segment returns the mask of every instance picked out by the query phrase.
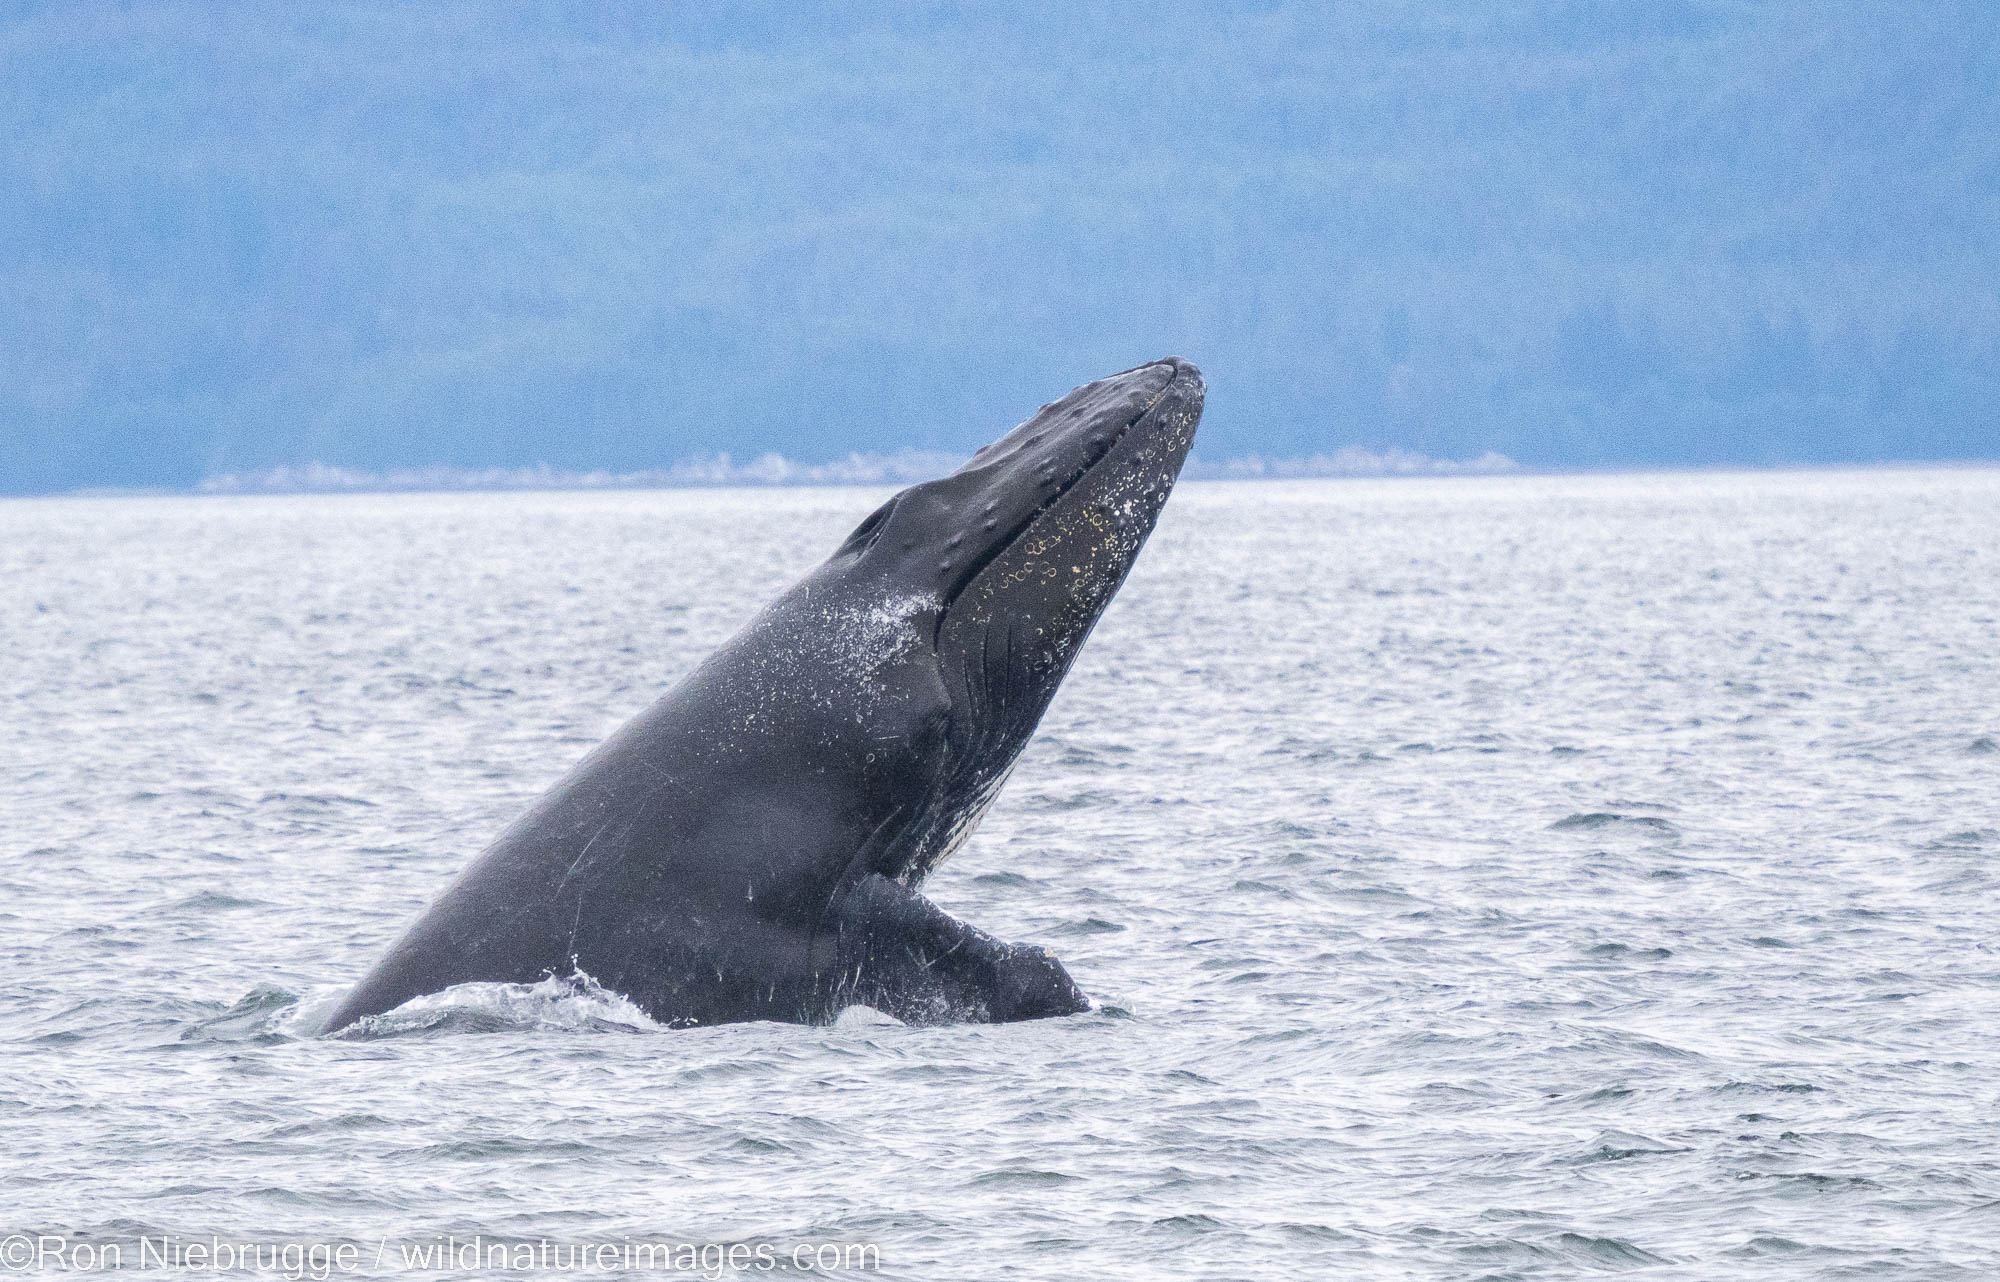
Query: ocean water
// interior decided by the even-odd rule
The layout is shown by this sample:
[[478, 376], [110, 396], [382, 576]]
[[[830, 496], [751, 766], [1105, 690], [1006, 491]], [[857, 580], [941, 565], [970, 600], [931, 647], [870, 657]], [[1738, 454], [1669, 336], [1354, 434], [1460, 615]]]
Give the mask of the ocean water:
[[943, 906], [993, 933], [1052, 946], [1098, 1006], [1085, 1016], [1005, 1027], [908, 1028], [861, 1010], [828, 1025], [664, 1029], [590, 985], [458, 989], [332, 1039], [313, 1024], [444, 881], [569, 765], [827, 551], [881, 496], [861, 490], [21, 501], [0, 504], [0, 963], [0, 1229], [8, 1266], [48, 1273], [168, 1244], [348, 1244], [336, 1272], [472, 1276], [463, 1245], [632, 1246], [874, 1247], [840, 1275], [906, 1278], [1993, 1278], [2000, 1252], [2000, 470], [1184, 485], [978, 835], [927, 886]]

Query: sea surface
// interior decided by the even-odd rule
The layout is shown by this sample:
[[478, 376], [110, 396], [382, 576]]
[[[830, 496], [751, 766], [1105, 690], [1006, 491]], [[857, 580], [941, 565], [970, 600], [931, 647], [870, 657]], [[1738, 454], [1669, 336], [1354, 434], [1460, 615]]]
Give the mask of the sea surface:
[[1995, 1278], [2000, 1264], [2000, 470], [1184, 484], [979, 833], [927, 886], [943, 907], [998, 935], [1050, 945], [1097, 1003], [1088, 1015], [1012, 1026], [909, 1028], [859, 1009], [830, 1025], [665, 1029], [588, 983], [457, 989], [333, 1038], [312, 1031], [406, 921], [549, 783], [835, 545], [882, 495], [851, 489], [347, 497], [62, 499], [0, 502], [0, 1234], [30, 1234], [29, 1272], [140, 1261], [140, 1243], [350, 1244], [353, 1275], [475, 1275], [423, 1247], [664, 1244], [876, 1247], [842, 1275], [902, 1278]]

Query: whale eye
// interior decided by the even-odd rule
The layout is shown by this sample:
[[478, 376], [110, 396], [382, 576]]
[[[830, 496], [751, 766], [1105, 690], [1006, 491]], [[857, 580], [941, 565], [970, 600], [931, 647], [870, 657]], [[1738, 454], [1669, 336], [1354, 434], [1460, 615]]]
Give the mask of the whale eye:
[[886, 524], [901, 495], [889, 500], [863, 521], [848, 537], [838, 550], [835, 555], [858, 554], [866, 551], [874, 542]]

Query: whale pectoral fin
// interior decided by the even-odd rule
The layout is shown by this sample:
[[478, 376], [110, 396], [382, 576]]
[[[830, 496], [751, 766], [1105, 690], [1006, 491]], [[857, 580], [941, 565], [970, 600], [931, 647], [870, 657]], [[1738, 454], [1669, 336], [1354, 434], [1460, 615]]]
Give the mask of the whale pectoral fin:
[[871, 873], [847, 894], [839, 915], [839, 953], [847, 1000], [868, 1005], [913, 1025], [959, 1021], [1004, 1022], [1078, 1013], [1089, 1009], [1089, 1002], [1059, 962], [1040, 947], [1005, 943], [953, 918], [920, 895], [880, 875]]

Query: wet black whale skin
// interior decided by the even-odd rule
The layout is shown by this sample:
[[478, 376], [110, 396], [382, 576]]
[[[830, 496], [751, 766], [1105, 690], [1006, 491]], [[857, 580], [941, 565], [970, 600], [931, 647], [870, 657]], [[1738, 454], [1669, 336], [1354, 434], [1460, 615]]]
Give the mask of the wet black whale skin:
[[1170, 357], [1086, 385], [1047, 406], [950, 475], [903, 491], [860, 525], [841, 547], [653, 705], [588, 755], [462, 872], [347, 996], [327, 1031], [465, 981], [524, 982], [582, 971], [663, 1022], [827, 1021], [849, 1004], [867, 1004], [909, 1022], [1000, 1021], [1078, 1013], [1089, 1003], [1061, 965], [1041, 948], [1004, 943], [953, 919], [921, 896], [916, 887], [977, 823], [1154, 525], [1193, 439], [1206, 389], [1194, 365]]

